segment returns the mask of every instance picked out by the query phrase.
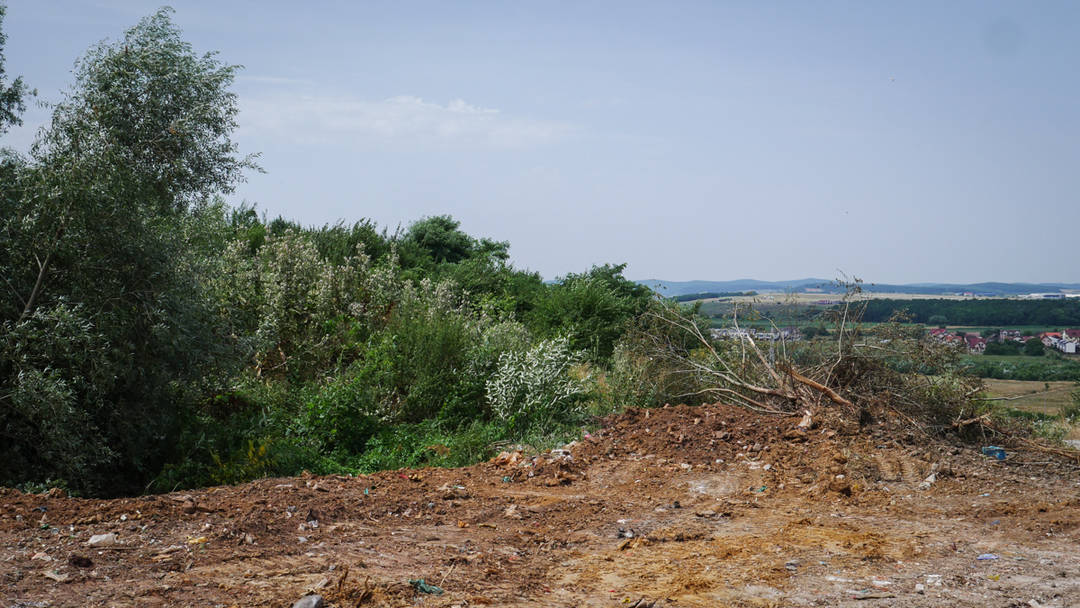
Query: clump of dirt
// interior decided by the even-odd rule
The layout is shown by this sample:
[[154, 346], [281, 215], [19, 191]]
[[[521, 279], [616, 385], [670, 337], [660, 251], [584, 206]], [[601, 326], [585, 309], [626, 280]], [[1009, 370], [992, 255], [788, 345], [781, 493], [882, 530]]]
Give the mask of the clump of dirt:
[[[1012, 450], [1004, 462], [984, 457], [975, 448], [903, 431], [886, 420], [858, 428], [837, 421], [763, 415], [725, 404], [629, 411], [605, 419], [599, 431], [536, 458], [509, 451], [493, 461], [467, 468], [388, 471], [373, 475], [265, 479], [239, 486], [117, 500], [92, 500], [0, 490], [0, 606], [287, 606], [305, 594], [320, 594], [329, 606], [706, 606], [831, 605], [892, 594], [896, 606], [1005, 605], [1021, 597], [1045, 605], [1063, 605], [1080, 591], [1080, 561], [1074, 549], [1080, 529], [1080, 479], [1073, 464]], [[90, 543], [92, 536], [109, 534], [114, 541]]]

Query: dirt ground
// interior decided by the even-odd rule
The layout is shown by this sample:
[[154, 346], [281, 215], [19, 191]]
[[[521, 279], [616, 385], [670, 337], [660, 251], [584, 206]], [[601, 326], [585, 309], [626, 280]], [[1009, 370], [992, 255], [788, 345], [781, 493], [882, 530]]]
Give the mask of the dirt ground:
[[[60, 606], [289, 606], [308, 592], [322, 595], [328, 606], [590, 606], [610, 608], [725, 606], [1080, 606], [1080, 477], [1076, 465], [1010, 449], [1004, 462], [983, 456], [976, 447], [893, 430], [901, 426], [879, 422], [863, 428], [837, 423], [799, 429], [800, 418], [776, 418], [718, 405], [630, 411], [606, 420], [601, 430], [565, 448], [532, 458], [515, 452], [471, 468], [384, 472], [372, 476], [266, 479], [240, 486], [126, 499], [92, 500], [0, 490], [0, 607]], [[87, 546], [92, 535], [116, 534], [116, 544]], [[445, 591], [441, 595], [420, 592], [416, 578]]]

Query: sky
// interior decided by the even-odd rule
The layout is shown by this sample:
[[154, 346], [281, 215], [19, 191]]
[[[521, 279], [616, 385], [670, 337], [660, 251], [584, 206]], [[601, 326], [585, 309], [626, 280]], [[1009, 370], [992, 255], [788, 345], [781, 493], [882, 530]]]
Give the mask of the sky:
[[[310, 225], [369, 218], [392, 230], [426, 216], [450, 213], [470, 235], [510, 241], [512, 262], [549, 279], [604, 263], [626, 263], [628, 278], [678, 280], [834, 278], [842, 275], [880, 283], [1001, 281], [1080, 282], [1080, 183], [1080, 2], [586, 2], [539, 2], [174, 0], [174, 21], [195, 49], [244, 66], [234, 85], [241, 108], [235, 139], [244, 153], [259, 153], [264, 174], [252, 173], [229, 199]], [[6, 66], [9, 76], [22, 75], [45, 102], [55, 101], [72, 82], [71, 66], [94, 42], [116, 39], [160, 4], [127, 0], [8, 0]], [[49, 110], [35, 105], [0, 144], [27, 150]]]

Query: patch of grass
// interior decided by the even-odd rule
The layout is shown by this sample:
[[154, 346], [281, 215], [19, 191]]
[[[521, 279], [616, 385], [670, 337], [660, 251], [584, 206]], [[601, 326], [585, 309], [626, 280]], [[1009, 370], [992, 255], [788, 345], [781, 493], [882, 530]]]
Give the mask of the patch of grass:
[[1077, 389], [1077, 383], [1065, 381], [1054, 382], [1011, 380], [989, 378], [984, 380], [986, 388], [986, 396], [992, 398], [1005, 398], [997, 402], [1015, 410], [1040, 413], [1052, 416], [1061, 415], [1066, 408], [1075, 405], [1070, 393]]

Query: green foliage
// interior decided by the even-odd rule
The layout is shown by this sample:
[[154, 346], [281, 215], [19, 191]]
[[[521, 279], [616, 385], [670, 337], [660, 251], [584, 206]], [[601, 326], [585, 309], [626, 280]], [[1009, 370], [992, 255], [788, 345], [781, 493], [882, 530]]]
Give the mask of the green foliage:
[[530, 324], [541, 334], [549, 337], [568, 335], [572, 349], [586, 351], [590, 360], [596, 361], [610, 359], [617, 339], [629, 328], [631, 321], [646, 310], [654, 298], [653, 292], [646, 287], [625, 279], [621, 274], [626, 265], [593, 266], [589, 272], [581, 274], [570, 274], [554, 285], [540, 298], [529, 315]]
[[1019, 342], [1011, 341], [1012, 340], [1004, 342], [988, 342], [983, 355], [1019, 355], [1021, 351], [1022, 346]]
[[436, 420], [429, 420], [418, 423], [403, 424], [386, 427], [372, 439], [367, 449], [350, 464], [357, 473], [369, 473], [381, 470], [405, 468], [463, 466], [491, 458], [495, 452], [495, 445], [506, 436], [505, 427], [495, 422], [475, 421], [456, 426]]
[[1074, 423], [1080, 421], [1080, 390], [1077, 390], [1070, 393], [1071, 402], [1062, 409], [1062, 417]]
[[95, 46], [76, 67], [76, 85], [54, 109], [52, 123], [41, 132], [30, 161], [8, 160], [4, 169], [12, 179], [3, 185], [0, 222], [6, 252], [0, 256], [0, 272], [14, 296], [0, 304], [0, 398], [12, 402], [0, 416], [0, 430], [15, 458], [3, 458], [2, 480], [14, 483], [42, 477], [64, 478], [73, 488], [90, 493], [135, 491], [162, 465], [177, 431], [181, 411], [203, 390], [222, 379], [238, 361], [226, 325], [211, 305], [198, 273], [212, 253], [204, 251], [207, 196], [230, 190], [249, 160], [236, 158], [228, 134], [234, 125], [235, 99], [227, 90], [235, 68], [192, 53], [162, 11], [130, 30], [122, 42]]
[[1034, 357], [1023, 356], [1003, 357], [983, 355], [964, 358], [963, 364], [972, 375], [986, 378], [1046, 381], [1080, 381], [1080, 363], [1054, 356]]
[[873, 299], [867, 302], [863, 320], [869, 322], [884, 322], [898, 310], [906, 310], [913, 322], [937, 326], [948, 324], [998, 327], [1005, 326], [1044, 325], [1052, 327], [1080, 326], [1080, 301], [1073, 299], [1043, 300], [993, 299], [954, 300], [938, 299], [908, 300]]
[[[458, 263], [472, 256], [479, 245], [477, 241], [459, 229], [461, 223], [446, 215], [424, 218], [411, 224], [404, 238], [404, 242], [415, 246], [415, 251], [428, 261], [436, 264], [447, 263]], [[509, 245], [503, 244], [504, 251]], [[424, 266], [422, 262], [416, 265]]]
[[487, 394], [494, 414], [517, 432], [534, 425], [546, 426], [558, 421], [577, 418], [582, 414], [582, 399], [588, 391], [589, 377], [574, 376], [572, 369], [580, 362], [582, 353], [572, 351], [568, 338], [557, 338], [541, 341], [524, 353], [506, 352], [499, 357], [498, 368], [487, 382]]
[[17, 77], [11, 83], [7, 83], [3, 52], [6, 41], [6, 36], [3, 31], [3, 23], [6, 12], [6, 4], [0, 4], [0, 135], [4, 134], [11, 125], [22, 125], [21, 113], [25, 111], [25, 97], [35, 93], [27, 88], [21, 77]]
[[1023, 354], [1030, 356], [1041, 356], [1045, 355], [1045, 346], [1039, 338], [1030, 338], [1024, 343]]

